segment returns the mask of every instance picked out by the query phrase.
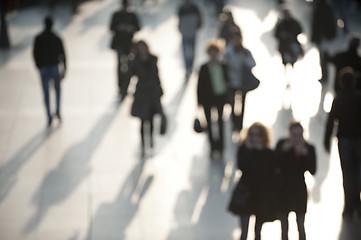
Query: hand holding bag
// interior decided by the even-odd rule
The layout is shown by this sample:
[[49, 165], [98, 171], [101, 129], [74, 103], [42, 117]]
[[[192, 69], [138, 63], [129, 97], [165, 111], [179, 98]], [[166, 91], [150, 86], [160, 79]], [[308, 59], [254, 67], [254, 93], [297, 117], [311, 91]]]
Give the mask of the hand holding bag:
[[236, 186], [233, 191], [230, 202], [228, 206], [228, 211], [236, 215], [241, 215], [245, 208], [247, 208], [247, 207], [249, 203], [250, 195], [251, 195], [246, 185], [245, 186], [242, 182], [238, 182]]

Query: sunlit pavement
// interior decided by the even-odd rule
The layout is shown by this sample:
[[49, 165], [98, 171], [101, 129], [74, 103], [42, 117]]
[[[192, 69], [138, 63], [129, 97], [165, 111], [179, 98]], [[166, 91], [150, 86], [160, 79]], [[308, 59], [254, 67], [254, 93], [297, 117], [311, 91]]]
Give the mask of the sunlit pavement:
[[[0, 240], [24, 239], [57, 240], [102, 239], [170, 239], [212, 239], [219, 240], [239, 238], [238, 219], [226, 211], [234, 180], [237, 176], [235, 165], [236, 144], [232, 142], [228, 122], [226, 150], [223, 162], [209, 159], [209, 150], [205, 135], [195, 133], [192, 127], [197, 108], [195, 101], [196, 71], [185, 85], [180, 46], [180, 36], [177, 30], [176, 8], [180, 1], [148, 0], [140, 8], [140, 0], [134, 2], [144, 28], [136, 35], [136, 39], [146, 39], [153, 53], [159, 57], [159, 69], [165, 94], [162, 100], [169, 119], [168, 130], [166, 136], [156, 135], [154, 151], [147, 152], [147, 157], [142, 160], [140, 152], [139, 120], [130, 116], [131, 95], [120, 104], [117, 98], [115, 53], [109, 49], [110, 37], [108, 26], [111, 14], [119, 7], [119, 0], [97, 1], [87, 1], [80, 5], [78, 14], [72, 16], [69, 6], [61, 5], [55, 8], [55, 29], [64, 39], [69, 66], [66, 78], [62, 83], [62, 124], [55, 123], [47, 130], [39, 75], [32, 60], [32, 45], [35, 34], [42, 30], [42, 19], [49, 11], [45, 8], [28, 8], [8, 15], [12, 50], [0, 50]], [[306, 218], [306, 231], [308, 239], [323, 240], [361, 240], [361, 221], [342, 222], [343, 197], [341, 175], [335, 138], [330, 156], [322, 147], [325, 119], [333, 97], [332, 84], [321, 86], [319, 82], [318, 54], [315, 46], [308, 41], [311, 4], [300, 0], [289, 0], [291, 12], [300, 20], [305, 32], [305, 57], [296, 64], [294, 69], [283, 69], [272, 30], [277, 20], [276, 1], [264, 0], [229, 0], [228, 4], [243, 32], [245, 46], [251, 50], [257, 63], [254, 73], [261, 79], [260, 87], [249, 94], [246, 105], [245, 126], [260, 120], [272, 129], [273, 143], [286, 134], [287, 122], [293, 117], [301, 121], [305, 128], [307, 137], [317, 148], [318, 170], [316, 176], [306, 175], [309, 192], [309, 202]], [[204, 24], [199, 34], [196, 68], [205, 60], [204, 43], [208, 39], [216, 36], [218, 24], [212, 6], [205, 0], [198, 0], [202, 8]], [[276, 221], [263, 225], [262, 238], [266, 240], [280, 239], [280, 223]], [[332, 42], [332, 52], [347, 48], [346, 38], [340, 29], [338, 39]], [[351, 30], [361, 32], [361, 14], [355, 10], [351, 14]], [[294, 218], [291, 214], [290, 239], [298, 239]], [[248, 239], [253, 239], [253, 224], [251, 224]], [[335, 69], [330, 67], [332, 81]], [[287, 82], [291, 87], [286, 90]]]

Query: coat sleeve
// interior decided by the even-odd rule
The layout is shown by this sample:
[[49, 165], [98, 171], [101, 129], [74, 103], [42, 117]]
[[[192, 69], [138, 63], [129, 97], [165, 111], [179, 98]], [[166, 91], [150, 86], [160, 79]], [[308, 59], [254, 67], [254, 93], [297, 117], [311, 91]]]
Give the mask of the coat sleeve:
[[206, 65], [202, 65], [199, 73], [197, 89], [197, 97], [198, 105], [203, 105], [204, 103], [204, 95], [205, 83], [207, 76], [207, 72], [206, 74], [207, 69]]
[[39, 44], [37, 36], [34, 41], [33, 52], [33, 56], [35, 63], [36, 67], [39, 68]]
[[305, 162], [306, 166], [305, 166], [308, 171], [313, 175], [316, 173], [317, 166], [316, 163], [316, 155], [314, 146], [307, 144], [308, 151], [308, 155], [306, 157]]
[[337, 104], [338, 103], [334, 100], [332, 104], [331, 111], [329, 112], [326, 124], [325, 134], [324, 139], [324, 146], [327, 151], [331, 150], [330, 149], [330, 142], [333, 129], [334, 125], [334, 122], [336, 118]]

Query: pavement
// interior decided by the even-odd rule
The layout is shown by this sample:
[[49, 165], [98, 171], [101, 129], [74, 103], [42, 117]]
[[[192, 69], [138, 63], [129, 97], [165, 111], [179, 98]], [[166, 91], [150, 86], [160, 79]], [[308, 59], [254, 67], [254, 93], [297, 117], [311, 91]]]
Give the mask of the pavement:
[[[50, 129], [46, 127], [47, 122], [40, 84], [40, 77], [32, 58], [32, 46], [35, 35], [42, 30], [42, 19], [51, 11], [44, 5], [21, 9], [8, 15], [11, 49], [0, 51], [0, 240], [97, 240], [114, 239], [145, 240], [183, 240], [187, 239], [214, 240], [239, 239], [240, 230], [238, 219], [226, 210], [234, 184], [239, 175], [235, 163], [237, 136], [232, 136], [228, 120], [229, 106], [225, 111], [227, 139], [223, 161], [209, 159], [209, 148], [206, 135], [193, 132], [193, 121], [197, 111], [195, 91], [198, 67], [207, 59], [203, 49], [207, 40], [216, 37], [219, 24], [210, 1], [202, 0], [195, 1], [201, 6], [204, 24], [198, 35], [195, 69], [188, 83], [183, 82], [185, 74], [180, 49], [181, 39], [177, 27], [176, 9], [180, 1], [162, 0], [133, 1], [133, 5], [141, 19], [142, 29], [134, 38], [147, 40], [151, 50], [159, 59], [158, 65], [165, 94], [162, 99], [168, 118], [167, 135], [155, 135], [155, 148], [142, 159], [140, 149], [140, 121], [130, 115], [132, 95], [119, 102], [116, 83], [116, 54], [109, 48], [111, 35], [109, 29], [111, 14], [119, 8], [119, 0], [95, 0], [83, 2], [74, 16], [68, 3], [60, 3], [52, 10], [55, 20], [54, 29], [63, 37], [68, 61], [68, 72], [62, 83], [62, 123], [55, 121]], [[291, 11], [304, 27], [303, 39], [306, 53], [303, 59], [296, 63], [295, 68], [284, 70], [272, 32], [278, 17], [276, 1], [259, 0], [247, 1], [230, 0], [226, 3], [232, 10], [236, 21], [242, 29], [245, 46], [250, 49], [257, 63], [253, 73], [262, 81], [259, 88], [250, 93], [247, 100], [244, 124], [246, 127], [258, 120], [272, 129], [272, 146], [287, 133], [287, 123], [293, 117], [303, 124], [307, 140], [316, 146], [318, 171], [315, 176], [305, 175], [309, 196], [305, 226], [308, 240], [361, 240], [360, 219], [342, 221], [343, 196], [342, 179], [335, 137], [330, 155], [325, 152], [322, 145], [326, 118], [334, 95], [331, 84], [321, 85], [318, 81], [320, 74], [317, 48], [308, 41], [312, 3], [299, 0], [288, 0]], [[267, 240], [280, 239], [280, 222], [275, 221], [264, 225], [261, 238]], [[338, 37], [331, 44], [331, 53], [347, 48], [347, 38], [340, 29]], [[355, 9], [350, 12], [350, 30], [361, 32], [360, 10]], [[290, 214], [290, 239], [297, 239], [295, 216]], [[248, 239], [254, 239], [252, 216]], [[332, 80], [335, 70], [330, 66]], [[157, 124], [154, 131], [160, 132]]]

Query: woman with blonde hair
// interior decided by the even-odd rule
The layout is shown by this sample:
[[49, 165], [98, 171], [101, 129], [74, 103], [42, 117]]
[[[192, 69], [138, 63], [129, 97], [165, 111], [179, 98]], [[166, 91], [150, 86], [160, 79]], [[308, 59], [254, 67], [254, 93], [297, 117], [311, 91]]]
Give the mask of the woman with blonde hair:
[[264, 222], [275, 220], [276, 213], [274, 212], [273, 189], [275, 185], [273, 184], [275, 169], [274, 158], [274, 154], [270, 147], [270, 134], [268, 128], [259, 122], [254, 122], [249, 128], [244, 139], [239, 147], [237, 157], [238, 168], [242, 173], [242, 175], [234, 190], [229, 207], [229, 211], [236, 215], [240, 216], [241, 229], [242, 231], [240, 239], [243, 240], [247, 239], [249, 220], [251, 215], [255, 215], [256, 219], [255, 230], [255, 239], [257, 240], [261, 239], [261, 230]]

